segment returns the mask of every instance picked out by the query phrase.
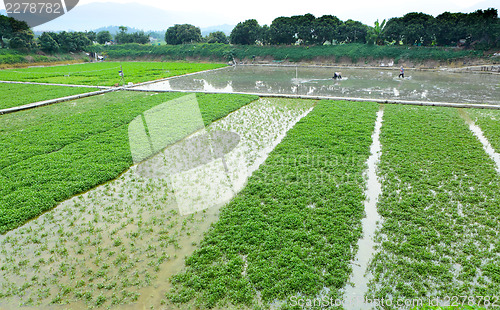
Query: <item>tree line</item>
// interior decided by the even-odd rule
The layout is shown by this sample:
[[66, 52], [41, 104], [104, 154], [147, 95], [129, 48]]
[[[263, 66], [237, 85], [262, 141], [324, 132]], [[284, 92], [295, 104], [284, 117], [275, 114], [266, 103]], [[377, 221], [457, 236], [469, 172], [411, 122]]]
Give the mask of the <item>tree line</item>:
[[[319, 17], [309, 14], [275, 18], [270, 25], [260, 25], [254, 18], [238, 23], [228, 37], [222, 31], [212, 32], [207, 37], [202, 37], [200, 28], [189, 24], [175, 25], [167, 29], [164, 40], [171, 45], [202, 42], [247, 45], [330, 45], [352, 43], [387, 45], [452, 46], [460, 45], [478, 49], [500, 47], [500, 20], [497, 9], [491, 8], [470, 13], [456, 13], [444, 12], [436, 17], [422, 13], [409, 13], [401, 17], [392, 18], [387, 21], [375, 22], [374, 26], [368, 26], [358, 21], [351, 20], [343, 21], [333, 15], [324, 15]], [[3, 15], [0, 18], [0, 43], [2, 48], [22, 49], [27, 50], [39, 49], [47, 53], [64, 52], [79, 52], [87, 49], [95, 43], [104, 44], [112, 41], [116, 44], [138, 43], [145, 44], [150, 42], [150, 35], [140, 31], [128, 34], [127, 27], [121, 26], [120, 31], [113, 37], [109, 31], [90, 32], [45, 32], [37, 39], [26, 23]]]
[[[381, 22], [377, 20], [373, 26], [368, 26], [358, 21], [351, 20], [343, 21], [332, 15], [326, 15], [319, 17], [309, 14], [286, 17], [279, 17], [273, 20], [270, 26], [266, 25], [260, 26], [256, 19], [251, 19], [238, 23], [228, 38], [223, 33], [211, 34], [205, 41], [211, 43], [228, 43], [246, 45], [313, 45], [358, 43], [384, 45], [454, 46], [459, 45], [481, 48], [490, 48], [500, 46], [500, 20], [496, 9], [491, 8], [486, 10], [480, 10], [470, 13], [455, 13], [445, 12], [436, 17], [422, 13], [409, 13], [401, 17], [397, 17]], [[181, 44], [199, 42], [203, 41], [200, 29], [192, 25], [185, 24], [172, 26], [166, 31], [165, 40], [168, 44]]]

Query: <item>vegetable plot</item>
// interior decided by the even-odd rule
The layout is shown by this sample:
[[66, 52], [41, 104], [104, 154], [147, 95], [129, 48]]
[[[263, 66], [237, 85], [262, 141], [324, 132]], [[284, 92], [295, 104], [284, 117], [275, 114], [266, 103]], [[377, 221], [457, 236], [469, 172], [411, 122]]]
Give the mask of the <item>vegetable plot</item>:
[[[54, 107], [43, 107], [0, 117], [0, 194], [0, 233], [16, 227], [70, 197], [113, 179], [132, 165], [132, 161], [128, 141], [128, 123], [142, 112], [171, 99], [181, 96], [181, 94], [150, 94], [119, 92], [75, 101], [60, 106], [59, 119], [43, 111], [48, 108], [53, 112]], [[258, 98], [255, 96], [218, 94], [220, 95], [199, 95], [198, 99], [205, 126]], [[92, 108], [77, 108], [78, 113], [72, 113], [73, 105], [91, 105]], [[173, 142], [184, 137], [181, 132], [178, 136], [173, 138]]]
[[27, 104], [46, 100], [59, 98], [79, 94], [100, 90], [96, 88], [88, 88], [66, 87], [56, 86], [34, 85], [12, 84], [0, 84], [0, 109], [5, 109], [20, 106]]
[[[6, 309], [16, 309], [20, 305], [39, 308], [56, 307], [49, 304], [64, 304], [63, 308], [78, 309], [86, 307], [115, 307], [121, 309], [172, 309], [164, 295], [170, 288], [169, 278], [182, 270], [184, 257], [192, 253], [211, 223], [218, 219], [219, 206], [206, 205], [203, 211], [184, 216], [172, 184], [168, 178], [144, 178], [140, 172], [141, 165], [153, 162], [156, 157], [163, 157], [163, 152], [131, 168], [114, 180], [63, 202], [54, 209], [16, 229], [0, 236], [0, 304]], [[230, 159], [233, 154], [243, 154], [250, 173], [257, 163], [262, 162], [286, 133], [313, 105], [315, 101], [262, 98], [243, 107], [208, 126], [207, 131], [221, 131], [237, 133], [241, 141], [230, 154], [226, 154], [227, 165], [231, 170]], [[235, 102], [246, 97], [220, 96], [220, 102]], [[200, 97], [200, 102], [206, 103], [218, 97], [211, 96], [204, 98]], [[203, 175], [195, 181], [198, 186], [205, 179]], [[205, 193], [213, 203], [218, 199]], [[218, 170], [223, 172], [225, 168], [219, 163]], [[201, 166], [213, 166], [215, 161]], [[196, 198], [196, 193], [190, 191], [191, 196]]]
[[0, 80], [9, 81], [20, 81], [46, 83], [86, 85], [105, 86], [112, 86], [116, 83], [121, 83], [121, 77], [119, 73], [123, 68], [125, 82], [138, 83], [190, 73], [224, 67], [225, 65], [221, 64], [193, 63], [140, 62], [102, 62], [100, 63], [92, 63], [60, 66], [28, 68], [24, 69], [16, 69], [0, 70]]
[[456, 109], [442, 108], [395, 106], [387, 105], [385, 111], [381, 140], [383, 152], [379, 166], [383, 189], [378, 209], [383, 219], [383, 225], [377, 237], [379, 248], [370, 269], [375, 278], [370, 284], [369, 298], [424, 298], [439, 297], [441, 301], [450, 302], [450, 296], [485, 296], [480, 306], [491, 306], [495, 296], [500, 293], [500, 242], [498, 236], [500, 229], [500, 178], [495, 170], [495, 166]]
[[270, 154], [267, 160], [250, 178], [246, 187], [227, 205], [221, 209], [219, 221], [213, 225], [194, 254], [186, 259], [186, 271], [172, 277], [175, 288], [167, 296], [175, 303], [195, 302], [199, 306], [224, 308], [229, 305], [268, 305], [274, 301], [287, 304], [292, 296], [299, 294], [313, 297], [322, 292], [338, 298], [349, 277], [350, 266], [361, 231], [361, 219], [364, 213], [364, 182], [362, 174], [365, 169], [365, 163], [370, 153], [371, 137], [378, 108], [376, 104], [322, 101], [311, 112], [291, 129], [285, 138]]

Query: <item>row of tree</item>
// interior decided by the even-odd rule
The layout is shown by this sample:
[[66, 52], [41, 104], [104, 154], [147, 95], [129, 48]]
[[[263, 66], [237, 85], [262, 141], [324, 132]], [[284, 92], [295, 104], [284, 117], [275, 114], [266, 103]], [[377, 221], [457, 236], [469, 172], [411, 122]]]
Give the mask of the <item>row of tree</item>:
[[[491, 47], [500, 46], [500, 20], [496, 9], [491, 8], [486, 10], [478, 10], [472, 13], [452, 13], [446, 12], [436, 17], [422, 13], [409, 13], [402, 17], [396, 18], [381, 22], [377, 21], [373, 28], [353, 20], [342, 21], [333, 15], [326, 15], [316, 18], [313, 14], [308, 14], [289, 17], [278, 17], [269, 25], [260, 26], [254, 18], [238, 23], [229, 36], [229, 41], [233, 44], [251, 45], [255, 44], [288, 45], [293, 44], [316, 45], [342, 43], [394, 44], [419, 45], [428, 46], [432, 45], [447, 46], [460, 44], [467, 45], [480, 45], [484, 47]], [[166, 31], [165, 40], [168, 44], [180, 44], [198, 42], [202, 41], [200, 29], [192, 25], [185, 24], [172, 26]], [[206, 38], [208, 42], [226, 43], [227, 37], [222, 33], [215, 33]]]
[[[109, 31], [102, 31], [97, 33], [92, 31], [86, 32], [45, 32], [35, 39], [35, 35], [26, 22], [17, 20], [6, 16], [0, 15], [0, 42], [1, 48], [9, 47], [15, 49], [31, 50], [38, 48], [45, 52], [51, 53], [58, 52], [78, 52], [84, 50], [95, 42], [102, 44], [113, 41], [113, 37]], [[133, 43], [144, 44], [150, 42], [149, 35], [141, 31], [131, 33], [127, 33], [127, 27], [121, 26], [120, 31], [115, 37], [114, 41], [119, 44]]]
[[[409, 13], [402, 17], [395, 18], [379, 23], [378, 20], [372, 28], [354, 20], [343, 21], [332, 15], [325, 15], [317, 18], [311, 14], [300, 15], [289, 17], [278, 17], [269, 25], [260, 26], [254, 18], [238, 23], [228, 38], [222, 31], [210, 33], [206, 38], [202, 37], [200, 28], [187, 24], [171, 26], [165, 33], [165, 41], [172, 45], [201, 42], [251, 45], [255, 44], [288, 45], [294, 44], [315, 45], [343, 43], [392, 44], [420, 45], [427, 46], [433, 45], [446, 46], [461, 44], [467, 46], [495, 47], [500, 46], [500, 19], [496, 9], [478, 10], [472, 13], [452, 13], [446, 12], [435, 17], [422, 13]], [[0, 15], [0, 41], [2, 49], [8, 46], [18, 49], [30, 49], [38, 47], [47, 52], [74, 52], [81, 51], [95, 42], [102, 44], [113, 41], [113, 37], [109, 31], [93, 32], [45, 32], [36, 41], [33, 33], [26, 23]], [[118, 44], [134, 43], [143, 44], [150, 42], [149, 35], [142, 31], [127, 33], [127, 27], [120, 26], [120, 31], [114, 38], [114, 42]]]
[[10, 41], [9, 42], [9, 46], [13, 48], [31, 48], [34, 43], [34, 34], [26, 23], [0, 14], [0, 44], [3, 49], [7, 46], [6, 40]]

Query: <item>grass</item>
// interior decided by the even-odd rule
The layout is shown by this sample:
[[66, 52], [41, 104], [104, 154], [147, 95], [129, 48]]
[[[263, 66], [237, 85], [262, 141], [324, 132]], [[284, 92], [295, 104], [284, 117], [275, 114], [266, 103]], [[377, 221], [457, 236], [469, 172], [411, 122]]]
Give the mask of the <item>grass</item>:
[[194, 302], [196, 307], [261, 306], [275, 302], [286, 304], [293, 295], [316, 296], [326, 287], [332, 290], [327, 295], [339, 298], [351, 272], [350, 261], [354, 255], [357, 242], [361, 234], [361, 219], [364, 213], [364, 183], [362, 175], [370, 152], [371, 138], [378, 104], [322, 101], [313, 110], [290, 130], [284, 140], [270, 153], [268, 158], [249, 179], [246, 187], [227, 205], [221, 209], [219, 221], [212, 226], [193, 255], [186, 259], [186, 271], [171, 278], [175, 288], [167, 295], [174, 303]]
[[121, 83], [121, 78], [118, 72], [123, 68], [125, 82], [139, 83], [164, 78], [200, 71], [223, 67], [225, 65], [219, 64], [189, 63], [176, 62], [178, 63], [152, 62], [102, 62], [98, 63], [75, 64], [71, 65], [46, 67], [36, 67], [20, 69], [14, 69], [0, 70], [0, 80], [64, 84], [102, 86], [111, 86]]
[[59, 98], [98, 90], [96, 87], [95, 89], [89, 88], [65, 87], [56, 86], [34, 85], [12, 84], [6, 84], [0, 83], [0, 109], [3, 109], [20, 106], [27, 104], [46, 100]]
[[377, 237], [379, 249], [370, 267], [375, 279], [370, 284], [369, 298], [421, 298], [455, 296], [494, 296], [500, 292], [500, 243], [497, 235], [500, 230], [500, 211], [497, 204], [500, 199], [500, 179], [493, 162], [484, 151], [481, 144], [473, 135], [457, 109], [422, 107], [386, 106], [381, 138], [383, 152], [379, 166], [383, 189], [378, 209], [383, 219], [383, 225]]
[[337, 62], [344, 58], [349, 59], [353, 62], [375, 59], [393, 58], [396, 63], [400, 60], [421, 61], [430, 59], [435, 60], [447, 61], [470, 57], [482, 57], [482, 51], [474, 51], [456, 50], [438, 47], [431, 48], [423, 47], [380, 46], [355, 43], [331, 46], [243, 46], [224, 44], [205, 44], [198, 44], [151, 46], [132, 44], [105, 47], [107, 54], [113, 59], [139, 59], [145, 57], [163, 59], [183, 60], [187, 58], [202, 59], [209, 59], [215, 61], [231, 61], [233, 56], [240, 60], [244, 59], [251, 60], [253, 56], [281, 61], [286, 60], [293, 62], [312, 60], [316, 58], [324, 58], [329, 59], [333, 62]]
[[[115, 178], [133, 164], [128, 141], [128, 125], [134, 118], [150, 108], [180, 96], [180, 93], [162, 94], [119, 92], [99, 96], [2, 116], [0, 118], [0, 143], [4, 146], [0, 151], [0, 232], [3, 233], [15, 227], [51, 208], [59, 202]], [[219, 95], [198, 95], [198, 101], [205, 126], [248, 103], [258, 98], [254, 96], [217, 94]], [[187, 132], [176, 132], [177, 136], [171, 137], [172, 142], [181, 138]]]

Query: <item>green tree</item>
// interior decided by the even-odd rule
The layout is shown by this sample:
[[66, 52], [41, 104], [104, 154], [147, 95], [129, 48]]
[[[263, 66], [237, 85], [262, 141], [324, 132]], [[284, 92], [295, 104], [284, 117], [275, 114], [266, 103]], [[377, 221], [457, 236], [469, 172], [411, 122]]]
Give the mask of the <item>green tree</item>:
[[29, 50], [35, 46], [34, 39], [34, 35], [33, 33], [30, 29], [28, 30], [15, 31], [9, 43], [10, 47], [14, 49], [18, 49]]
[[64, 52], [78, 52], [82, 51], [92, 44], [92, 43], [88, 38], [84, 32], [70, 32], [62, 31], [64, 32], [57, 33], [49, 32], [48, 34], [56, 41], [59, 46], [60, 50]]
[[332, 15], [324, 15], [324, 16], [317, 18], [315, 22], [314, 28], [314, 32], [316, 39], [316, 43], [322, 44], [327, 41], [332, 42], [334, 41], [339, 31], [339, 28], [342, 23], [342, 21], [336, 17]]
[[115, 36], [115, 40], [117, 44], [121, 44], [132, 43], [133, 41], [131, 36], [127, 33], [128, 29], [128, 28], [124, 26], [119, 26], [120, 32]]
[[41, 50], [48, 53], [53, 53], [58, 51], [59, 50], [59, 46], [55, 39], [48, 33], [44, 32], [38, 39], [40, 46]]
[[274, 19], [269, 29], [269, 36], [271, 44], [291, 44], [296, 42], [296, 30], [290, 17], [279, 17]]
[[110, 42], [112, 40], [112, 36], [110, 32], [108, 31], [100, 31], [97, 35], [97, 42], [100, 44], [105, 44], [106, 42]]
[[374, 27], [369, 28], [368, 35], [367, 39], [368, 43], [372, 44], [383, 45], [384, 43], [384, 33], [386, 24], [386, 20], [384, 19], [380, 24], [378, 19], [374, 22]]
[[304, 44], [310, 44], [314, 43], [315, 39], [315, 32], [314, 28], [316, 19], [313, 14], [307, 14], [303, 15], [291, 16], [292, 27], [293, 26], [295, 30], [295, 36], [298, 41]]
[[255, 44], [258, 39], [262, 41], [261, 32], [262, 28], [255, 19], [250, 19], [243, 22], [238, 23], [232, 31], [230, 35], [230, 42], [234, 44], [251, 45]]
[[343, 23], [337, 28], [339, 29], [335, 39], [340, 42], [351, 43], [366, 43], [366, 38], [368, 31], [368, 27], [360, 22], [349, 19]]
[[133, 43], [144, 44], [148, 43], [150, 42], [149, 35], [147, 34], [143, 31], [139, 31], [132, 34], [131, 35], [131, 39]]
[[88, 31], [90, 32], [85, 32], [85, 33], [87, 37], [92, 43], [97, 41], [97, 34], [93, 31]]
[[229, 42], [229, 41], [225, 33], [221, 31], [215, 31], [217, 32], [212, 32], [207, 36], [206, 41], [208, 43], [221, 43], [228, 44]]
[[[23, 21], [19, 21], [15, 19], [6, 16], [0, 15], [0, 44], [2, 48], [6, 48], [6, 43], [4, 39], [10, 40], [14, 39], [14, 46], [32, 46], [34, 37], [32, 32], [27, 23]], [[14, 48], [12, 45], [11, 43], [11, 47]]]
[[165, 34], [165, 40], [167, 44], [176, 45], [188, 43], [202, 42], [201, 29], [193, 25], [187, 24], [177, 24], [173, 26], [168, 28]]

